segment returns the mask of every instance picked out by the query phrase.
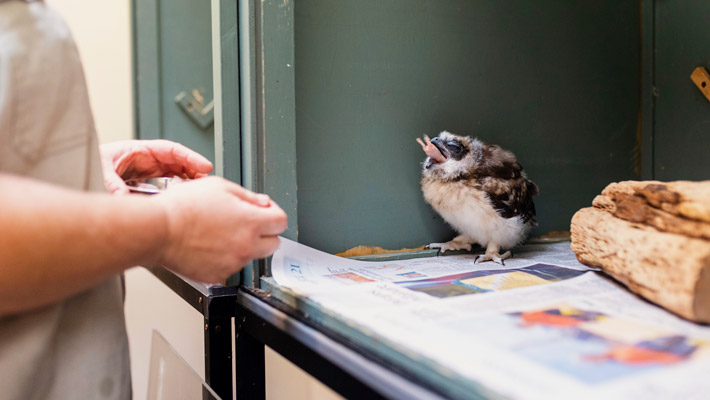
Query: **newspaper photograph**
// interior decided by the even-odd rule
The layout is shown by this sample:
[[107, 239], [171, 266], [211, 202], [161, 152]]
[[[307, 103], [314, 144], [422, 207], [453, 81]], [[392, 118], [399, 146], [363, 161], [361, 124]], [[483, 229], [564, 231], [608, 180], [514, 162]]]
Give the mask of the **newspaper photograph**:
[[685, 321], [636, 297], [617, 284], [578, 262], [566, 243], [522, 246], [504, 266], [492, 263], [475, 263], [475, 256], [469, 254], [380, 262], [357, 261], [334, 256], [282, 238], [281, 244], [272, 261], [272, 275], [277, 283], [404, 348], [422, 355], [461, 376], [481, 384], [501, 395], [516, 398], [643, 398], [647, 399], [702, 398], [710, 391], [710, 383], [703, 377], [710, 368], [710, 328]]

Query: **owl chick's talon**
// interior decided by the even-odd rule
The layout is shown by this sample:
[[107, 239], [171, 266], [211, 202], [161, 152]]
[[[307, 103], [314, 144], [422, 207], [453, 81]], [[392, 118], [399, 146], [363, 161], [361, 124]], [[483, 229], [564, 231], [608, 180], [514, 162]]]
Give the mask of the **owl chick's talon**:
[[476, 256], [474, 260], [475, 264], [481, 263], [487, 261], [492, 261], [500, 265], [505, 266], [504, 260], [510, 258], [512, 254], [510, 251], [506, 251], [505, 253], [501, 255], [497, 253], [488, 253]]
[[455, 241], [450, 241], [445, 243], [432, 243], [426, 246], [427, 248], [432, 249], [439, 249], [439, 253], [442, 254], [448, 251], [462, 250], [471, 251], [472, 247], [470, 243], [459, 242]]

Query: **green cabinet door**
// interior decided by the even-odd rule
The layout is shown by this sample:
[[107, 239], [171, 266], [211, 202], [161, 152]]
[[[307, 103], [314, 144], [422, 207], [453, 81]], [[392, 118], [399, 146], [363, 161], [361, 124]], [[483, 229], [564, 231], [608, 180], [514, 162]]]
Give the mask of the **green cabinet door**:
[[710, 4], [707, 0], [657, 1], [655, 3], [655, 83], [654, 170], [654, 178], [661, 180], [677, 180], [682, 179], [699, 180], [710, 179], [710, 103], [690, 79], [690, 75], [696, 67], [710, 68]]
[[133, 0], [134, 82], [136, 137], [142, 139], [164, 138], [184, 144], [204, 155], [214, 162], [214, 139], [211, 107], [213, 102], [211, 15], [210, 1], [172, 0]]

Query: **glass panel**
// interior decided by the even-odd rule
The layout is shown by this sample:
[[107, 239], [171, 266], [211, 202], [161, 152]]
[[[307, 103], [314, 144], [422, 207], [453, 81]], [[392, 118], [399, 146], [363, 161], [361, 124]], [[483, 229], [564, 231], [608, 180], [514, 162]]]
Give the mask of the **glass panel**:
[[221, 400], [215, 393], [162, 336], [161, 334], [154, 330], [152, 338], [147, 400]]

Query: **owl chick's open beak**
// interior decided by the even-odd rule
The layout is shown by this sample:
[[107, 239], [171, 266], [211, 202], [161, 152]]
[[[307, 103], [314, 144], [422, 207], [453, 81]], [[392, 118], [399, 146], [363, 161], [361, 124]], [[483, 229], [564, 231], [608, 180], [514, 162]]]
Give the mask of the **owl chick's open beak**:
[[443, 163], [447, 159], [439, 148], [429, 139], [428, 135], [424, 135], [424, 142], [419, 138], [415, 139], [421, 145], [424, 152], [429, 157], [426, 163], [426, 169], [437, 163]]

